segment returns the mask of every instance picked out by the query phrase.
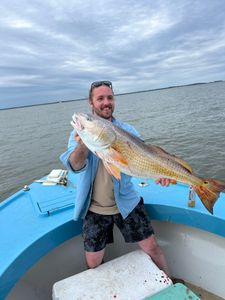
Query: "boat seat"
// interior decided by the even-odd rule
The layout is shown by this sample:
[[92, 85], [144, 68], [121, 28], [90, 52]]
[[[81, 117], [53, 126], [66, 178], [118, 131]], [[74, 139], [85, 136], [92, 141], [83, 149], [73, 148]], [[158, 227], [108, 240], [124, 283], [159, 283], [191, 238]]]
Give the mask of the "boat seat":
[[165, 273], [156, 266], [148, 255], [141, 250], [137, 250], [105, 263], [94, 269], [87, 270], [55, 283], [53, 286], [52, 295], [53, 300], [89, 299], [100, 300], [114, 299], [119, 300], [140, 300], [145, 298], [145, 297], [153, 295], [166, 288], [172, 285], [172, 282]]

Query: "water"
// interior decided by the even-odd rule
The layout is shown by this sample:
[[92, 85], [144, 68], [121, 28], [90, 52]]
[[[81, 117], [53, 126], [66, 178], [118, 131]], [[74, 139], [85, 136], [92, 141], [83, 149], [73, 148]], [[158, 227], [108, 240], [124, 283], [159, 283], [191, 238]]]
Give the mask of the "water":
[[[225, 97], [225, 82], [217, 82], [208, 84], [189, 86], [118, 96], [116, 98], [116, 105], [115, 116], [135, 126], [142, 135], [143, 139], [148, 143], [159, 145], [169, 152], [177, 155], [188, 161], [193, 168], [195, 173], [200, 176], [216, 178], [225, 180]], [[72, 128], [70, 124], [71, 117], [74, 111], [89, 112], [88, 101], [74, 101], [68, 102], [0, 111], [0, 201], [4, 199], [25, 185], [48, 174], [54, 168], [63, 168], [58, 156], [66, 149], [69, 133]]]

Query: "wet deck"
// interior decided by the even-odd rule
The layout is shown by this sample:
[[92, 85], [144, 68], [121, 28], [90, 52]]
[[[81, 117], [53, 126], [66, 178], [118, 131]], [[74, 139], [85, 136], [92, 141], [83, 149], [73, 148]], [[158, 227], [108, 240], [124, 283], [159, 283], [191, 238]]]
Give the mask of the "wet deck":
[[224, 300], [224, 298], [219, 297], [211, 293], [206, 291], [201, 288], [187, 282], [185, 282], [185, 285], [191, 289], [200, 299], [205, 300]]

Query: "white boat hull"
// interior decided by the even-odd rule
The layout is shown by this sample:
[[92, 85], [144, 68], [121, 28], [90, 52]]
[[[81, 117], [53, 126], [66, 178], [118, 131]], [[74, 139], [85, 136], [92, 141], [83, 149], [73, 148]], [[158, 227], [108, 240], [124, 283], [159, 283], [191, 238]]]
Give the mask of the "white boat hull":
[[[223, 237], [195, 228], [163, 221], [152, 221], [158, 241], [166, 256], [173, 276], [180, 278], [220, 297], [225, 298], [225, 286], [224, 282], [225, 266], [225, 240]], [[55, 282], [80, 272], [86, 269], [83, 250], [83, 245], [81, 236], [77, 236], [58, 247], [45, 256], [26, 273], [17, 284], [8, 296], [6, 300], [18, 300], [22, 299], [43, 300], [51, 299], [52, 287]], [[135, 244], [125, 244], [121, 235], [116, 231], [115, 242], [107, 247], [106, 256], [106, 261], [138, 248]]]

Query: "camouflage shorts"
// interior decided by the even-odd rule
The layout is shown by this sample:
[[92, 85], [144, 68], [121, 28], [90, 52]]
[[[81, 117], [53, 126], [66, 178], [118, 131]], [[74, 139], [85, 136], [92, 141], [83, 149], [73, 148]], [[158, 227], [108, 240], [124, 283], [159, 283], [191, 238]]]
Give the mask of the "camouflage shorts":
[[138, 242], [143, 240], [147, 238], [154, 233], [149, 217], [144, 207], [143, 198], [139, 203], [127, 217], [128, 218], [123, 219], [121, 214], [109, 215], [102, 215], [89, 211], [88, 212], [84, 220], [83, 229], [84, 247], [87, 252], [94, 252], [99, 251], [105, 248], [107, 243], [113, 243], [113, 229], [114, 223], [118, 226], [124, 238], [125, 242], [129, 243]]

